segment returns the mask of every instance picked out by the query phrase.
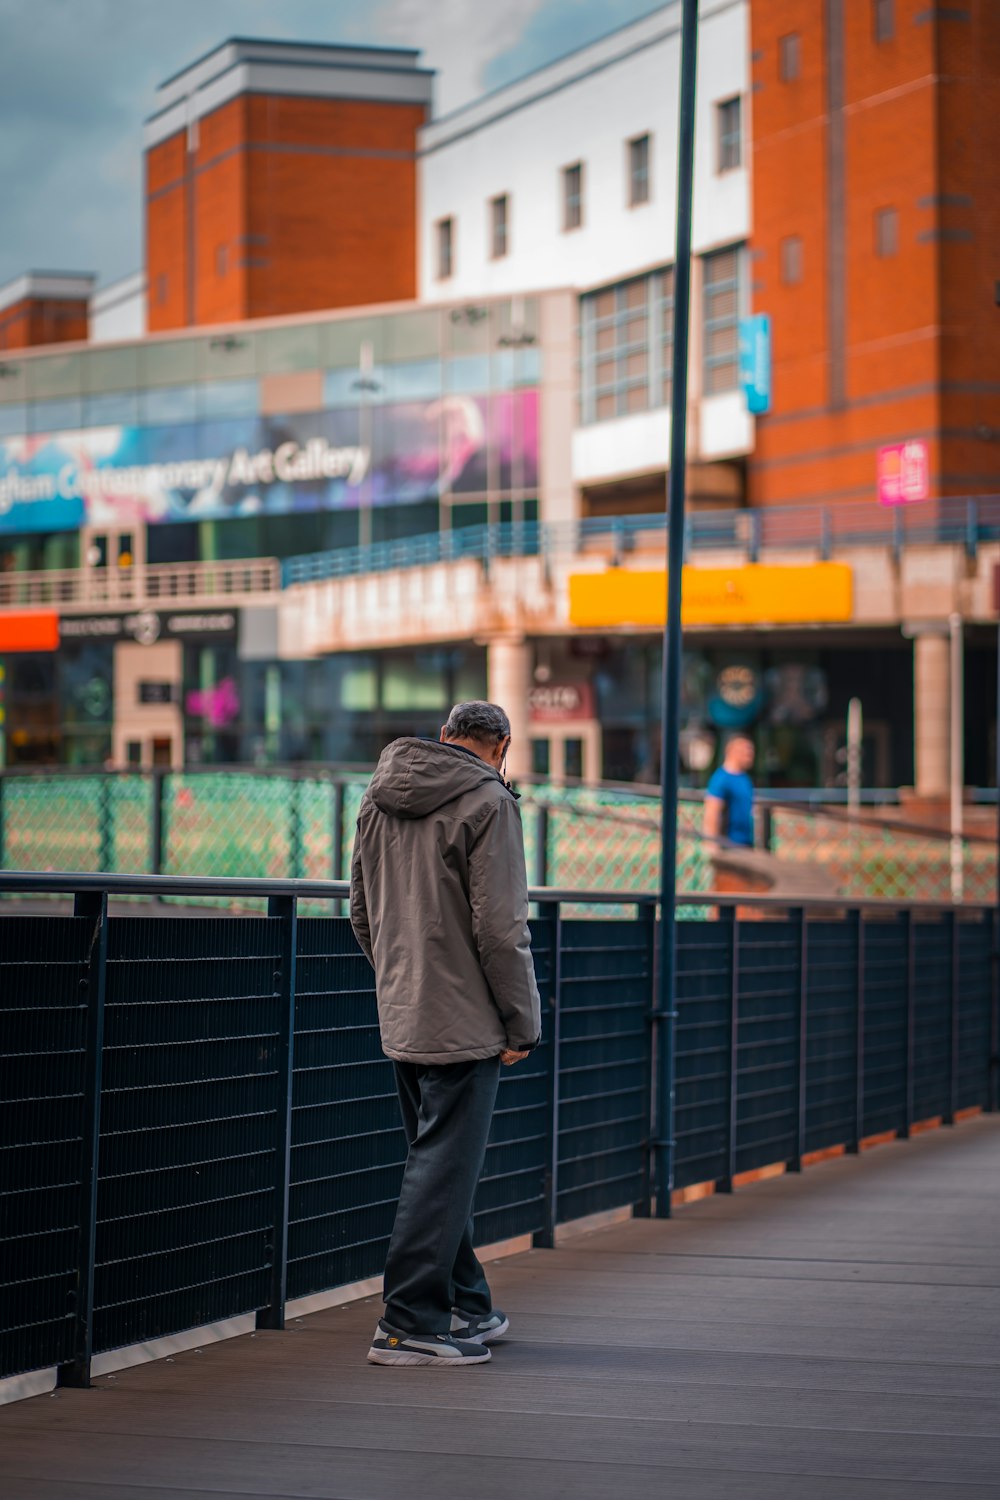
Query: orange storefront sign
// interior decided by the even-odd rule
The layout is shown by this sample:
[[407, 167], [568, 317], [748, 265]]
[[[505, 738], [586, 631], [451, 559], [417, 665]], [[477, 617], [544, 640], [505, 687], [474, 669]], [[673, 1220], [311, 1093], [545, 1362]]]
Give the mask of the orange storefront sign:
[[22, 652], [54, 652], [59, 646], [59, 615], [52, 611], [0, 611], [0, 654]]
[[[822, 623], [851, 620], [853, 611], [852, 569], [847, 564], [823, 563], [799, 566], [750, 564], [728, 568], [684, 567], [682, 617], [685, 624], [709, 625]], [[572, 625], [583, 628], [599, 628], [612, 626], [663, 627], [666, 613], [666, 573], [613, 567], [602, 572], [573, 574], [569, 580], [569, 612]]]

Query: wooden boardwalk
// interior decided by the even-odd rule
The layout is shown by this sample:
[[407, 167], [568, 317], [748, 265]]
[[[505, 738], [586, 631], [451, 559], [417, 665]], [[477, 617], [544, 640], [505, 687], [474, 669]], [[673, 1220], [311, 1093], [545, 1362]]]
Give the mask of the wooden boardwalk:
[[0, 1492], [6, 1500], [285, 1500], [445, 1500], [663, 1500], [996, 1500], [1000, 1492], [1000, 1117], [964, 1124], [692, 1205], [670, 1223], [631, 1222], [494, 1264], [490, 1277], [513, 1328], [488, 1365], [462, 1372], [374, 1369], [363, 1360], [377, 1307], [361, 1302], [311, 1316], [282, 1333], [260, 1333], [121, 1372], [85, 1392], [62, 1391], [0, 1409]]

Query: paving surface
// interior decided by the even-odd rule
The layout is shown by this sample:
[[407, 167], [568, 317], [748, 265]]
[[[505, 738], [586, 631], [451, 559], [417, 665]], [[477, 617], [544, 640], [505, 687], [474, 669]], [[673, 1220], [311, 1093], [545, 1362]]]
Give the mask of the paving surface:
[[378, 1308], [358, 1302], [308, 1317], [284, 1333], [258, 1333], [101, 1378], [90, 1392], [61, 1391], [0, 1409], [0, 1495], [6, 1500], [184, 1500], [321, 1497], [325, 1500], [550, 1500], [935, 1500], [1000, 1496], [1000, 1118], [977, 1120], [692, 1205], [668, 1223], [637, 1221], [576, 1238], [555, 1251], [534, 1251], [494, 1264], [490, 1278], [513, 1327], [489, 1364], [458, 1372], [368, 1367], [364, 1357]]

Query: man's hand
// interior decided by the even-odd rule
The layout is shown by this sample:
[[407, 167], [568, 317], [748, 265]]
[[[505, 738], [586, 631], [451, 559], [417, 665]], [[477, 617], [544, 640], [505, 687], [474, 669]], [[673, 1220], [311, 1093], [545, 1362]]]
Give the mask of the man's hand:
[[508, 1048], [503, 1050], [500, 1055], [501, 1063], [506, 1066], [510, 1066], [524, 1059], [529, 1055], [528, 1051], [521, 1051], [513, 1050]]

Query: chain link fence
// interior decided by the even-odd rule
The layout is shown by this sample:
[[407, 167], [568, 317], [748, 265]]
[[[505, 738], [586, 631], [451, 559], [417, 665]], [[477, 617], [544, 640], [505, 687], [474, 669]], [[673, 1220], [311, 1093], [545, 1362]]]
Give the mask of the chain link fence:
[[[358, 809], [368, 779], [362, 773], [224, 771], [0, 774], [0, 869], [322, 879], [347, 877]], [[769, 811], [771, 852], [787, 863], [824, 867], [838, 892], [852, 899], [950, 900], [958, 880], [963, 900], [984, 902], [996, 900], [996, 848], [989, 838], [968, 836], [954, 849], [947, 835], [868, 816], [853, 822], [842, 814], [774, 805]], [[654, 796], [611, 788], [534, 784], [524, 787], [521, 805], [530, 883], [580, 891], [616, 889], [626, 893], [655, 892], [659, 885], [659, 800]], [[701, 801], [683, 800], [679, 810], [678, 887], [681, 892], [706, 892], [714, 887], [710, 845], [700, 837]]]

